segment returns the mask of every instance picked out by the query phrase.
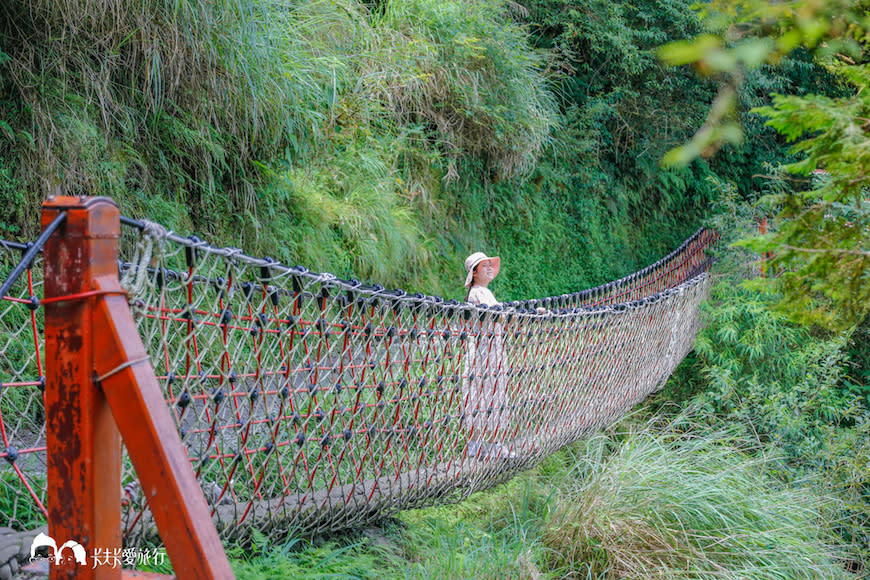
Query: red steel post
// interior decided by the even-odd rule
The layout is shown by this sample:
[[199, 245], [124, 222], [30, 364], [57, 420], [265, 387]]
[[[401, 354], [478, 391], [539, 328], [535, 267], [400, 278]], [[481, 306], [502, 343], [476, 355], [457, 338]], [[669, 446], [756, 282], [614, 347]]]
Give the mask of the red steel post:
[[142, 486], [143, 491], [177, 577], [184, 580], [229, 579], [234, 578], [203, 494], [196, 479], [186, 451], [169, 410], [124, 296], [109, 294], [97, 307], [94, 313], [94, 330], [112, 349], [103, 349], [95, 362], [95, 375], [104, 377], [101, 382]]
[[[120, 546], [120, 430], [176, 575], [183, 580], [234, 578], [207, 506], [145, 350], [118, 279], [118, 241], [120, 226], [118, 209], [111, 200], [104, 198], [52, 197], [43, 205], [43, 224], [50, 223], [58, 211], [68, 211], [66, 226], [50, 239], [45, 249], [47, 387], [46, 392], [50, 530], [59, 544], [67, 536], [82, 543], [89, 554]], [[88, 570], [71, 564], [52, 568], [52, 578], [120, 579], [120, 570], [104, 565]]]
[[60, 211], [67, 211], [67, 221], [48, 240], [44, 248], [45, 352], [45, 391], [47, 483], [47, 499], [49, 534], [59, 546], [69, 541], [81, 543], [88, 557], [85, 565], [80, 564], [67, 549], [61, 562], [50, 566], [50, 579], [108, 580], [121, 578], [121, 567], [93, 566], [92, 557], [96, 550], [112, 552], [121, 548], [120, 500], [121, 441], [118, 429], [105, 396], [94, 383], [93, 370], [94, 348], [103, 348], [95, 339], [91, 316], [92, 309], [99, 296], [55, 301], [51, 299], [72, 296], [99, 288], [101, 279], [117, 278], [118, 209], [110, 200], [100, 198], [52, 197], [43, 205], [42, 226], [48, 226]]

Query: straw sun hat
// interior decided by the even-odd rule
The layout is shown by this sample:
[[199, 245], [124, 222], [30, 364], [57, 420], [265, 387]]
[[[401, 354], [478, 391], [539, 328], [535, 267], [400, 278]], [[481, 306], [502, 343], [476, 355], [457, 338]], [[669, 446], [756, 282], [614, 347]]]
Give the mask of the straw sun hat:
[[482, 261], [487, 260], [492, 260], [494, 269], [495, 272], [493, 278], [498, 275], [500, 268], [500, 257], [488, 257], [484, 252], [476, 252], [467, 257], [464, 264], [467, 274], [465, 282], [465, 286], [468, 287], [472, 285], [474, 268]]

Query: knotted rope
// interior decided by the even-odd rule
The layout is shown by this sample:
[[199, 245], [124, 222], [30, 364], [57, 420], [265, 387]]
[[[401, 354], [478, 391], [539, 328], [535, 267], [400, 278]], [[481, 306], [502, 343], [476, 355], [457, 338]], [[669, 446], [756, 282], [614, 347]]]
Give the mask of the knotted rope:
[[[661, 386], [691, 347], [699, 324], [698, 309], [708, 290], [709, 247], [716, 238], [702, 230], [658, 263], [613, 283], [576, 293], [481, 308], [456, 301], [369, 285], [249, 256], [235, 248], [215, 248], [195, 238], [182, 238], [156, 224], [143, 221], [130, 260], [122, 263], [122, 283], [129, 293], [137, 326], [215, 520], [225, 539], [246, 536], [252, 528], [277, 538], [291, 531], [317, 533], [361, 525], [392, 511], [459, 499], [529, 468], [554, 451], [615, 420]], [[8, 524], [18, 525], [43, 509], [44, 483], [39, 474], [45, 450], [38, 409], [42, 374], [38, 325], [38, 281], [29, 275], [4, 302], [0, 330], [13, 337], [0, 352], [0, 434], [4, 448], [0, 485], [13, 500]], [[155, 531], [143, 494], [126, 494], [124, 518], [126, 542], [133, 545], [155, 539]], [[137, 478], [125, 459], [124, 484], [134, 490]], [[34, 348], [20, 351], [10, 345], [26, 344], [27, 333]], [[33, 323], [21, 327], [22, 311]]]

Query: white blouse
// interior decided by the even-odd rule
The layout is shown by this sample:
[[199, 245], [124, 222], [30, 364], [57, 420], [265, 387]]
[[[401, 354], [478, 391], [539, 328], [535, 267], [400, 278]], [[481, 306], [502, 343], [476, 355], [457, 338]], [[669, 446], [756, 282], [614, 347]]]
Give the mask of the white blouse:
[[473, 286], [470, 290], [467, 301], [474, 304], [481, 305], [491, 306], [499, 304], [493, 294], [488, 288], [479, 286]]

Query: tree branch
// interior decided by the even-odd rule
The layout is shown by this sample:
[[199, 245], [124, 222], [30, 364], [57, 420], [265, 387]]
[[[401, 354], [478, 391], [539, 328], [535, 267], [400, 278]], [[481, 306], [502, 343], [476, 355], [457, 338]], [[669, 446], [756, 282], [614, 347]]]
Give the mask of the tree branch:
[[830, 249], [808, 248], [797, 247], [786, 244], [782, 246], [785, 249], [793, 251], [809, 253], [821, 253], [844, 254], [861, 256], [870, 258], [870, 251], [844, 249], [836, 248]]

